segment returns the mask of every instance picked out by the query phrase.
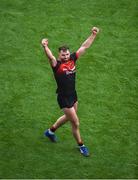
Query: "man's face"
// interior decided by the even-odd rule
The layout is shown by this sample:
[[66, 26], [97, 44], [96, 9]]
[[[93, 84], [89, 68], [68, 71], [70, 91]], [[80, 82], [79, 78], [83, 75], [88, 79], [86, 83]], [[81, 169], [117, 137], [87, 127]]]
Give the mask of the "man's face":
[[62, 49], [59, 53], [59, 59], [62, 61], [68, 61], [70, 57], [70, 51], [68, 50], [64, 51]]

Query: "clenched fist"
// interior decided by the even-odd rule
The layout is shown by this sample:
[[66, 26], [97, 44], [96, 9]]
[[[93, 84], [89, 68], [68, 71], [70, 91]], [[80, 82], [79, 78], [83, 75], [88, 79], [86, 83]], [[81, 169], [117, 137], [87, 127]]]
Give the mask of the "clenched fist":
[[44, 47], [48, 46], [48, 39], [42, 39], [41, 43], [43, 46]]
[[92, 28], [92, 33], [95, 35], [99, 33], [99, 28], [95, 27]]

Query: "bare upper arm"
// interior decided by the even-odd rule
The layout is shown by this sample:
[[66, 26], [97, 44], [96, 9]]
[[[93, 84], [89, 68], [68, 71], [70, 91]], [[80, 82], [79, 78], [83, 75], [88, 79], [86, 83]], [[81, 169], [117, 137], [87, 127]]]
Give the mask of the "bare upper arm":
[[55, 67], [57, 65], [57, 61], [55, 57], [53, 56], [47, 59], [49, 59], [49, 62], [52, 67]]
[[84, 46], [81, 46], [77, 51], [78, 57], [79, 57], [85, 53], [86, 49]]

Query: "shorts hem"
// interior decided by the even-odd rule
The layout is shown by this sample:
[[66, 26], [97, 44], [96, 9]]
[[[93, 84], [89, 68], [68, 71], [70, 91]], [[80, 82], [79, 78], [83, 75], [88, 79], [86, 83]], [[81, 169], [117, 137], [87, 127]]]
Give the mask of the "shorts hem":
[[60, 106], [59, 104], [60, 109], [67, 108], [72, 108], [77, 101], [77, 99], [73, 104], [69, 106], [65, 105], [66, 106]]

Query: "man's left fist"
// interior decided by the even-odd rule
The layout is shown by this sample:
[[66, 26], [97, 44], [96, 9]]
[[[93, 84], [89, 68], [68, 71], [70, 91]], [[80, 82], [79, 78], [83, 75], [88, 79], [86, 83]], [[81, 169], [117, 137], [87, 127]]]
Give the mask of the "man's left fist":
[[48, 39], [44, 38], [46, 39], [42, 39], [41, 43], [43, 46], [44, 47], [48, 46]]
[[95, 27], [92, 28], [92, 33], [95, 35], [99, 33], [99, 28]]

